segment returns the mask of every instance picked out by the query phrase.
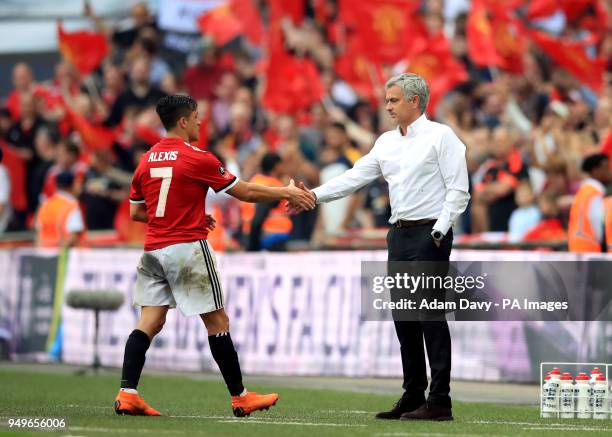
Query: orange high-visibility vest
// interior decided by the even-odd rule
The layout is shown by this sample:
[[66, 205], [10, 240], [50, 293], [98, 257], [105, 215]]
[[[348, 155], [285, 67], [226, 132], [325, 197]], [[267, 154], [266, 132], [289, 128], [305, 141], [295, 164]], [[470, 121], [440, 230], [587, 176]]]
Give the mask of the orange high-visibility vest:
[[[292, 228], [292, 222], [285, 210], [285, 206], [280, 201], [279, 205], [272, 209], [262, 225], [262, 231], [266, 234], [289, 234]], [[251, 230], [251, 224], [255, 214], [255, 204], [252, 203], [242, 202], [240, 206], [241, 208], [241, 217], [243, 225], [242, 229], [244, 235], [248, 235]], [[283, 183], [276, 178], [260, 174], [256, 174], [249, 182], [272, 187], [284, 187]]]
[[604, 222], [605, 236], [606, 248], [608, 253], [612, 253], [612, 196], [608, 196], [604, 198], [604, 204], [605, 218]]
[[[58, 247], [67, 239], [69, 232], [66, 227], [68, 219], [71, 213], [79, 208], [78, 201], [59, 192], [57, 192], [44, 202], [39, 209], [37, 219], [39, 231], [39, 240], [42, 247]], [[85, 235], [81, 235], [81, 241]]]
[[587, 183], [583, 183], [574, 198], [570, 211], [568, 230], [568, 247], [570, 252], [601, 252], [601, 243], [597, 238], [593, 226], [604, 225], [591, 223], [589, 215], [589, 210], [591, 202], [598, 197], [603, 197], [601, 191], [591, 184]]
[[221, 252], [225, 251], [226, 247], [226, 235], [224, 225], [223, 214], [221, 209], [218, 205], [214, 205], [212, 215], [215, 219], [216, 223], [216, 227], [213, 231], [208, 233], [207, 238], [208, 243], [212, 246], [213, 250], [217, 252]]

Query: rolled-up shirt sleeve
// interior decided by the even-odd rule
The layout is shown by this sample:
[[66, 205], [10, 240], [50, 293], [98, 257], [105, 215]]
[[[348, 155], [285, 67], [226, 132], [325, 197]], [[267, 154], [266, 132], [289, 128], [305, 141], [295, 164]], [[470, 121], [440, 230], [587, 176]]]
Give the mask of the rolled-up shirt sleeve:
[[375, 146], [370, 152], [362, 157], [355, 163], [353, 167], [342, 174], [337, 176], [320, 186], [312, 190], [315, 194], [317, 199], [316, 203], [324, 203], [336, 200], [346, 196], [354, 192], [365, 185], [373, 181], [382, 174], [378, 160], [375, 154]]
[[445, 235], [454, 224], [457, 219], [465, 210], [470, 199], [468, 178], [468, 174], [465, 155], [466, 151], [466, 147], [459, 139], [450, 128], [443, 133], [438, 149], [439, 166], [444, 182], [446, 190], [442, 211], [432, 229], [442, 232]]

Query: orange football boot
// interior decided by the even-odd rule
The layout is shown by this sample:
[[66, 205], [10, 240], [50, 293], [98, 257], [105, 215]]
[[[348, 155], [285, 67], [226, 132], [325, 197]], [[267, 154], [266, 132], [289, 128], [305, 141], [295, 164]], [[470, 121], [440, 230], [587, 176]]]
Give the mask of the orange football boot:
[[262, 410], [268, 410], [270, 407], [275, 405], [279, 397], [279, 395], [275, 393], [261, 395], [255, 392], [247, 392], [247, 394], [243, 396], [232, 396], [231, 399], [233, 414], [237, 417], [242, 417], [249, 416], [252, 412]]
[[115, 400], [114, 407], [115, 412], [119, 415], [146, 416], [162, 416], [159, 412], [145, 403], [144, 399], [137, 394], [128, 393], [121, 390]]

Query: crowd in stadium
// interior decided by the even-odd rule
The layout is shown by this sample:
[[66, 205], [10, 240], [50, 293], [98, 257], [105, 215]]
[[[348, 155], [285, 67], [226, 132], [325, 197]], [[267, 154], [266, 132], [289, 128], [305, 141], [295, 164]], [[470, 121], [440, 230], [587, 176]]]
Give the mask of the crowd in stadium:
[[[197, 99], [202, 122], [199, 146], [215, 153], [232, 173], [247, 181], [256, 178], [268, 185], [287, 182], [292, 178], [312, 188], [345, 171], [370, 150], [378, 134], [393, 127], [384, 107], [384, 82], [391, 75], [410, 69], [423, 73], [442, 65], [448, 86], [431, 83], [432, 95], [427, 117], [449, 124], [466, 145], [472, 199], [456, 230], [466, 238], [484, 238], [494, 232], [513, 242], [566, 239], [570, 207], [583, 176], [580, 168], [585, 157], [598, 153], [612, 153], [612, 31], [609, 1], [556, 2], [550, 11], [544, 9], [550, 2], [538, 1], [544, 12], [532, 11], [520, 0], [508, 2], [423, 0], [411, 14], [410, 31], [402, 33], [401, 44], [414, 46], [417, 33], [425, 35], [424, 49], [410, 48], [414, 56], [406, 60], [389, 55], [377, 62], [350, 37], [361, 29], [350, 18], [341, 0], [308, 0], [285, 12], [276, 1], [256, 1], [262, 26], [258, 35], [253, 23], [243, 35], [233, 34], [214, 13], [199, 21], [204, 35], [185, 57], [164, 47], [164, 36], [146, 3], [137, 3], [123, 22], [103, 21], [89, 5], [84, 13], [111, 48], [89, 76], [81, 73], [65, 50], [52, 78], [35, 78], [28, 63], [17, 63], [12, 70], [13, 91], [0, 99], [0, 139], [5, 158], [0, 166], [0, 233], [36, 229], [40, 206], [54, 195], [59, 185], [78, 199], [84, 225], [77, 230], [116, 230], [118, 242], [141, 242], [145, 226], [130, 221], [128, 199], [131, 176], [140, 157], [165, 134], [154, 109], [159, 98], [167, 94], [187, 93]], [[206, 205], [219, 227], [211, 236], [217, 249], [285, 249], [288, 242], [323, 247], [334, 236], [388, 226], [390, 209], [386, 183], [382, 179], [343, 199], [296, 216], [287, 217], [281, 205], [246, 206], [225, 195], [210, 195]], [[511, 15], [513, 37], [506, 58], [487, 66], [474, 57], [475, 7], [482, 7], [493, 32], [504, 27], [495, 24], [498, 17]], [[554, 54], [563, 44], [579, 44], [587, 57], [573, 63]], [[416, 64], [415, 58], [431, 50], [434, 65]], [[511, 9], [499, 12], [497, 3], [509, 3]], [[282, 55], [274, 55], [276, 41], [281, 41]], [[581, 75], [579, 61], [592, 62]], [[548, 45], [540, 39], [544, 34], [551, 37]], [[244, 2], [230, 1], [230, 8]]]

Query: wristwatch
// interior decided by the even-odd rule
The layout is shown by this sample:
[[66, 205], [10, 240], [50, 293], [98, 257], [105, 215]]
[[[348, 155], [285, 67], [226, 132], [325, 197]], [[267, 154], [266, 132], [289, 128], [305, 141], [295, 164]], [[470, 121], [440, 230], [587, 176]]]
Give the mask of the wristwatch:
[[431, 234], [432, 238], [436, 241], [440, 242], [444, 237], [444, 235], [441, 231], [437, 230], [433, 230]]

